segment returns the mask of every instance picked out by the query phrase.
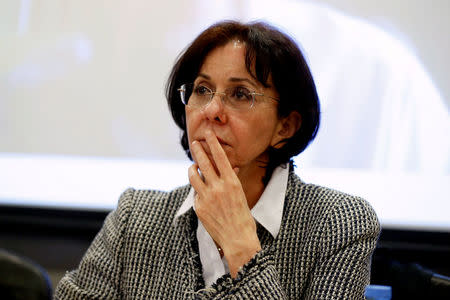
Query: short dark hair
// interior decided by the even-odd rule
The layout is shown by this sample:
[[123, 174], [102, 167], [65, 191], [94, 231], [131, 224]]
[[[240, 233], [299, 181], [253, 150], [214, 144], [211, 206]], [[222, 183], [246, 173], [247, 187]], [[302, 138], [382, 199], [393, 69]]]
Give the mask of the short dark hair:
[[279, 149], [273, 148], [268, 149], [269, 159], [266, 174], [263, 180], [267, 184], [274, 169], [281, 164], [291, 162], [292, 157], [302, 152], [315, 137], [318, 130], [320, 117], [320, 104], [313, 78], [303, 55], [296, 43], [288, 36], [272, 26], [263, 22], [242, 23], [235, 21], [222, 21], [211, 26], [201, 33], [178, 57], [166, 84], [166, 96], [171, 113], [175, 122], [182, 131], [181, 144], [187, 155], [192, 160], [188, 142], [184, 104], [180, 100], [178, 89], [182, 84], [194, 82], [206, 56], [215, 48], [222, 46], [235, 39], [245, 43], [246, 47], [245, 61], [248, 72], [264, 86], [268, 87], [268, 80], [270, 75], [274, 86], [279, 95], [278, 114], [280, 118], [288, 116], [290, 112], [297, 111], [301, 116], [301, 125], [298, 131]]

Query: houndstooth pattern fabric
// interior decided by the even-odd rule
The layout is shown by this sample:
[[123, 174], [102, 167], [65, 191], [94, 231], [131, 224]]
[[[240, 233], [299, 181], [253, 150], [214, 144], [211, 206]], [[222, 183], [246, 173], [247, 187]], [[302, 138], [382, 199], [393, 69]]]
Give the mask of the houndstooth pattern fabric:
[[371, 257], [381, 229], [375, 212], [367, 202], [360, 198], [315, 185], [303, 183], [291, 170], [289, 177], [281, 227], [278, 235], [275, 239], [260, 225], [257, 230], [263, 249], [239, 271], [237, 278], [233, 279], [227, 274], [220, 278], [209, 289], [204, 286], [196, 236], [197, 218], [192, 208], [174, 222], [174, 216], [189, 192], [190, 186], [185, 186], [169, 192], [129, 189], [121, 196], [117, 209], [108, 215], [102, 228], [83, 258], [77, 270], [67, 273], [60, 282], [55, 293], [55, 299], [363, 299], [364, 289], [369, 282]]

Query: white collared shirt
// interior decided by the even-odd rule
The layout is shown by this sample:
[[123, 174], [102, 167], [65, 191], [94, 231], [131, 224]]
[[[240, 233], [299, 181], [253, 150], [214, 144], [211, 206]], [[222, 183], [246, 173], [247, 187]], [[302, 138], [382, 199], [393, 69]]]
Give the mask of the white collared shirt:
[[[280, 166], [275, 169], [269, 182], [259, 200], [251, 210], [252, 215], [259, 224], [261, 224], [275, 239], [278, 234], [280, 228], [289, 172], [288, 166]], [[203, 269], [203, 276], [206, 287], [210, 287], [217, 279], [229, 272], [228, 265], [225, 257], [221, 258], [219, 253], [213, 240], [202, 224], [198, 219], [197, 238], [199, 246], [199, 254]], [[192, 187], [190, 191], [175, 217], [175, 220], [190, 209], [194, 203], [194, 195], [195, 191]]]

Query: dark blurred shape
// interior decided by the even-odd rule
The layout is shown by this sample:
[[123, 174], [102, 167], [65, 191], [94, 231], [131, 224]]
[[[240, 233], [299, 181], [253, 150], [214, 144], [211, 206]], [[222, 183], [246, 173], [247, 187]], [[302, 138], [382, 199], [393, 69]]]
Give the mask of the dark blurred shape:
[[0, 249], [0, 294], [2, 299], [22, 300], [32, 300], [51, 299], [52, 295], [52, 287], [47, 272], [41, 267], [30, 260], [7, 251]]
[[398, 261], [386, 258], [378, 259], [376, 257], [373, 263], [374, 267], [372, 271], [372, 279], [392, 287], [392, 300], [401, 299], [407, 299], [411, 300], [416, 299], [431, 299], [436, 300], [443, 299], [447, 300], [450, 299], [450, 277], [439, 274], [416, 263], [402, 263]]

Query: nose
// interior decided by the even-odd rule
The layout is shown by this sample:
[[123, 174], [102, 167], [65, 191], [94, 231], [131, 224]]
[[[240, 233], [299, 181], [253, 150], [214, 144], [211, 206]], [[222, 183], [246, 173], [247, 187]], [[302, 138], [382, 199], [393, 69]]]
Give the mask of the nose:
[[225, 95], [221, 93], [214, 93], [211, 100], [203, 109], [203, 113], [206, 119], [210, 121], [216, 122], [221, 124], [226, 123], [227, 119], [227, 117], [226, 113], [224, 109], [224, 103], [222, 99]]

